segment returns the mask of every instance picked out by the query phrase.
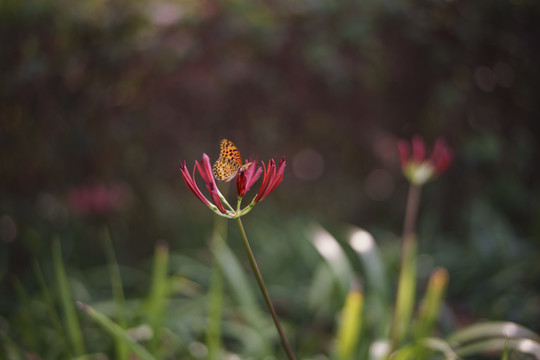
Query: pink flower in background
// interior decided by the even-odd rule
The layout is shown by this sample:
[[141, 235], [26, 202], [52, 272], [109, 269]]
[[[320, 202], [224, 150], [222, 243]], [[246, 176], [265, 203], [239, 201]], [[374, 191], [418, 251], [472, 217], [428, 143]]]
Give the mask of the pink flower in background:
[[128, 185], [121, 183], [116, 182], [107, 184], [100, 183], [89, 185], [76, 186], [72, 187], [68, 190], [68, 201], [70, 209], [75, 213], [81, 215], [92, 215], [103, 216], [118, 212], [126, 208], [131, 196], [131, 191]]
[[410, 182], [416, 185], [422, 185], [429, 181], [434, 179], [442, 174], [449, 166], [453, 158], [453, 151], [446, 144], [444, 138], [438, 138], [435, 143], [433, 151], [430, 157], [426, 159], [426, 150], [424, 141], [419, 135], [414, 135], [410, 143], [404, 140], [399, 141], [398, 148], [400, 156], [401, 166], [404, 174]]

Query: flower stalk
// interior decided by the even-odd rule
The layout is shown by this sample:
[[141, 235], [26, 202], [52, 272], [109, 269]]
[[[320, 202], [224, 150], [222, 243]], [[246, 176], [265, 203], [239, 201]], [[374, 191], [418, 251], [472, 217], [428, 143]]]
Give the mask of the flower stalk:
[[410, 184], [405, 214], [402, 239], [401, 260], [396, 299], [390, 331], [391, 350], [388, 354], [388, 359], [405, 338], [410, 328], [415, 299], [417, 269], [416, 264], [417, 248], [418, 244], [416, 236], [416, 222], [418, 215], [422, 186], [441, 175], [449, 166], [453, 157], [453, 153], [442, 138], [437, 139], [431, 156], [427, 159], [425, 145], [423, 139], [419, 136], [414, 136], [410, 143], [403, 140], [398, 143], [398, 147], [403, 173]]
[[[276, 189], [283, 179], [286, 162], [284, 156], [276, 167], [275, 159], [271, 159], [267, 165], [263, 162], [262, 167], [257, 167], [257, 161], [252, 162], [247, 168], [239, 170], [236, 176], [236, 181], [238, 197], [238, 202], [236, 208], [232, 207], [227, 200], [219, 190], [214, 178], [209, 158], [206, 154], [204, 154], [200, 163], [196, 161], [193, 170], [193, 175], [190, 174], [185, 162], [180, 161], [180, 170], [184, 181], [192, 193], [211, 210], [218, 215], [230, 219], [236, 219], [249, 213], [254, 206], [265, 198]], [[251, 202], [246, 207], [241, 208], [242, 199], [260, 177], [262, 174], [263, 178], [259, 190]], [[197, 185], [195, 177], [197, 169], [201, 176], [210, 195], [211, 201], [206, 197], [202, 193]]]
[[[180, 170], [183, 178], [190, 191], [214, 213], [222, 217], [236, 220], [241, 234], [242, 242], [248, 256], [250, 264], [266, 304], [270, 312], [283, 347], [289, 360], [294, 360], [295, 357], [284, 333], [265, 285], [261, 274], [250, 246], [242, 223], [240, 218], [250, 212], [256, 204], [268, 196], [282, 182], [286, 162], [284, 156], [276, 167], [275, 159], [271, 159], [267, 165], [263, 162], [262, 167], [258, 167], [256, 160], [240, 167], [236, 174], [237, 202], [236, 208], [233, 208], [219, 190], [216, 184], [209, 158], [206, 154], [203, 154], [201, 162], [196, 161], [192, 176], [183, 161], [180, 162]], [[251, 202], [242, 209], [242, 201], [246, 194], [262, 175], [262, 180], [259, 190]], [[196, 169], [202, 178], [210, 195], [211, 201], [204, 196], [197, 185], [195, 177]]]
[[414, 234], [417, 219], [421, 193], [421, 186], [410, 184], [408, 196], [402, 237], [404, 241], [409, 241], [408, 239], [412, 238]]
[[404, 338], [410, 326], [415, 300], [416, 278], [416, 263], [417, 241], [414, 231], [419, 205], [421, 190], [422, 188], [412, 183], [409, 188], [402, 241], [400, 272], [399, 277], [393, 318], [390, 331], [391, 349], [391, 353], [396, 349]]
[[239, 216], [236, 220], [239, 230], [241, 234], [242, 242], [248, 256], [249, 262], [258, 284], [267, 306], [270, 312], [276, 328], [280, 337], [281, 342], [284, 349], [287, 355], [290, 360], [296, 359], [289, 344], [276, 313], [274, 307], [272, 303], [260, 271], [253, 253], [250, 246], [240, 217]]

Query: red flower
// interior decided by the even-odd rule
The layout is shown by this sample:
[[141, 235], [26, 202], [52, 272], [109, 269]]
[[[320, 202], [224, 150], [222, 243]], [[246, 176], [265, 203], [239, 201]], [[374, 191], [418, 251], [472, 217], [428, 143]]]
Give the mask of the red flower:
[[435, 172], [439, 175], [443, 173], [449, 166], [453, 158], [453, 153], [451, 149], [447, 146], [443, 138], [437, 138], [430, 160], [435, 168]]
[[267, 196], [279, 185], [283, 178], [283, 175], [286, 164], [285, 157], [281, 158], [279, 166], [276, 171], [275, 159], [270, 159], [269, 163], [267, 168], [263, 162], [264, 171], [263, 180], [259, 191], [256, 196], [254, 200], [255, 203], [261, 201]]
[[225, 214], [227, 213], [220, 199], [219, 192], [213, 176], [212, 170], [208, 156], [204, 153], [200, 165], [196, 160], [193, 172], [193, 177], [191, 177], [184, 163], [180, 162], [180, 168], [184, 181], [193, 194], [206, 205], [212, 207], [212, 203], [202, 194], [197, 185], [195, 179], [195, 168], [197, 168], [204, 181], [214, 203], [221, 213]]
[[192, 193], [207, 206], [211, 206], [212, 205], [208, 199], [204, 196], [198, 188], [195, 181], [195, 171], [197, 164], [194, 167], [193, 172], [193, 176], [192, 178], [185, 164], [185, 160], [184, 162], [180, 161], [180, 170], [182, 174], [182, 176], [186, 184]]
[[131, 190], [126, 184], [114, 182], [109, 184], [99, 183], [90, 185], [73, 187], [68, 190], [68, 199], [69, 207], [76, 213], [80, 215], [90, 215], [103, 216], [123, 210], [127, 205], [131, 197]]
[[254, 160], [246, 169], [242, 169], [238, 171], [236, 178], [237, 191], [239, 199], [244, 197], [244, 196], [251, 187], [258, 179], [263, 171], [261, 167], [257, 168], [257, 164]]
[[222, 213], [226, 213], [227, 212], [224, 207], [220, 199], [220, 194], [214, 179], [212, 169], [209, 158], [206, 154], [203, 153], [203, 157], [201, 163], [196, 162], [197, 167], [206, 184], [207, 189], [209, 192], [215, 204]]
[[[263, 163], [263, 168], [257, 166], [257, 162], [254, 161], [245, 168], [241, 168], [236, 175], [236, 182], [238, 198], [238, 205], [236, 211], [232, 208], [220, 192], [215, 182], [209, 157], [204, 153], [200, 164], [197, 160], [193, 171], [193, 176], [191, 176], [184, 162], [180, 161], [180, 170], [183, 178], [190, 191], [200, 200], [218, 214], [230, 218], [236, 218], [244, 215], [248, 213], [256, 203], [262, 200], [267, 196], [279, 185], [283, 178], [284, 170], [286, 165], [285, 158], [282, 158], [276, 170], [275, 160], [270, 160], [267, 166]], [[263, 179], [259, 190], [252, 202], [243, 209], [240, 209], [240, 204], [242, 199], [260, 177], [263, 175]], [[203, 179], [210, 194], [212, 202], [207, 199], [202, 193], [198, 187], [195, 180], [195, 169], [197, 169]], [[224, 204], [230, 209], [226, 211]]]
[[[453, 153], [450, 147], [447, 146], [443, 138], [437, 138], [432, 154], [430, 158], [426, 160], [426, 148], [423, 140], [420, 136], [416, 135], [412, 138], [411, 144], [404, 140], [399, 141], [398, 147], [402, 169], [405, 175], [410, 182], [417, 185], [422, 185], [442, 174], [449, 166], [453, 158]], [[411, 147], [412, 149], [412, 158], [411, 155]]]

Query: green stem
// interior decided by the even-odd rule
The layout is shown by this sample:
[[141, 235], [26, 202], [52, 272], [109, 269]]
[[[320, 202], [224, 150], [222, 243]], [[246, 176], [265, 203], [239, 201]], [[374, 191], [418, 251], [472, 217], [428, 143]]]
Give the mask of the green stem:
[[416, 221], [418, 213], [419, 203], [421, 191], [421, 187], [417, 185], [411, 184], [409, 191], [406, 210], [404, 225], [403, 234], [403, 242], [407, 241], [415, 231]]
[[414, 302], [416, 282], [416, 259], [417, 243], [415, 235], [415, 229], [418, 212], [421, 191], [421, 187], [417, 185], [411, 184], [409, 190], [404, 223], [401, 256], [401, 263], [395, 304], [393, 318], [390, 331], [391, 349], [388, 357], [396, 350], [400, 343], [404, 338], [409, 327], [414, 306]]
[[268, 308], [271, 314], [276, 328], [279, 334], [281, 341], [283, 347], [287, 355], [290, 360], [295, 360], [295, 357], [290, 346], [281, 326], [265, 285], [261, 274], [250, 246], [242, 223], [240, 218], [236, 218], [237, 222], [240, 231], [243, 244], [248, 256], [250, 263], [252, 269], [264, 298]]
[[242, 197], [241, 199], [241, 197], [238, 197], [237, 205], [236, 214], [239, 214], [241, 210]]

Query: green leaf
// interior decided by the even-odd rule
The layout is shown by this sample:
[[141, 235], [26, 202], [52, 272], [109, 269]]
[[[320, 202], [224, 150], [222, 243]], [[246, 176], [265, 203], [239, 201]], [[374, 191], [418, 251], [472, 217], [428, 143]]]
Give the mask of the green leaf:
[[334, 275], [336, 280], [340, 287], [342, 298], [345, 298], [349, 290], [350, 285], [354, 277], [352, 266], [344, 251], [338, 241], [328, 232], [319, 225], [315, 223], [311, 225], [309, 230], [312, 243], [315, 248], [327, 263]]
[[131, 351], [141, 360], [157, 360], [148, 351], [130, 337], [128, 333], [117, 324], [104, 315], [88, 305], [81, 302], [77, 302], [78, 307], [85, 312], [113, 337], [118, 341], [123, 342], [127, 347]]
[[377, 320], [372, 323], [376, 336], [381, 337], [387, 336], [388, 329], [391, 319], [391, 310], [390, 286], [385, 269], [385, 265], [381, 259], [377, 245], [372, 235], [363, 229], [356, 227], [351, 227], [347, 233], [348, 243], [358, 256], [361, 263], [366, 284], [365, 288], [366, 304], [369, 304], [369, 316]]
[[352, 359], [358, 346], [359, 338], [362, 325], [363, 295], [359, 289], [352, 289], [347, 296], [345, 302], [341, 315], [341, 319], [336, 338], [336, 348], [338, 357], [343, 360], [348, 359]]
[[[223, 274], [218, 264], [218, 260], [214, 258], [211, 275], [210, 286], [208, 297], [208, 315], [206, 337], [206, 344], [208, 351], [208, 360], [218, 360], [221, 356], [221, 321], [223, 306]], [[215, 217], [214, 229], [211, 246], [214, 247], [219, 243], [225, 241], [223, 237], [226, 233], [228, 221], [221, 217]]]
[[415, 236], [410, 234], [408, 239], [404, 239], [402, 253], [402, 262], [398, 282], [398, 286], [396, 298], [396, 302], [392, 322], [391, 334], [390, 335], [394, 349], [406, 338], [411, 327], [411, 320], [414, 307], [416, 286], [416, 250], [417, 244]]
[[257, 352], [260, 354], [271, 354], [268, 344], [272, 342], [274, 333], [268, 325], [270, 324], [265, 320], [258, 304], [256, 296], [252, 289], [252, 283], [250, 283], [237, 258], [224, 241], [217, 241], [212, 250], [224, 276], [232, 290], [232, 293], [240, 307], [242, 313], [245, 317], [249, 324], [255, 328], [260, 339], [257, 343], [261, 344], [262, 348]]
[[158, 351], [159, 342], [161, 338], [161, 332], [163, 325], [167, 301], [170, 295], [168, 279], [167, 277], [168, 269], [169, 252], [167, 243], [161, 242], [156, 247], [154, 257], [154, 263], [152, 275], [152, 281], [147, 306], [147, 318], [152, 329], [153, 335], [149, 346], [152, 353], [156, 354]]
[[461, 344], [492, 337], [515, 338], [526, 338], [531, 339], [537, 342], [540, 342], [540, 336], [532, 331], [524, 327], [512, 322], [486, 322], [475, 324], [460, 330], [451, 335], [448, 339], [448, 343], [454, 343]]
[[437, 319], [442, 301], [449, 279], [448, 271], [442, 268], [438, 268], [432, 273], [427, 287], [426, 294], [420, 305], [419, 315], [414, 329], [415, 335], [415, 339], [418, 341], [425, 337], [429, 336]]
[[[119, 325], [120, 326], [125, 329], [127, 325], [125, 310], [125, 300], [122, 280], [113, 245], [108, 230], [104, 229], [102, 237], [108, 264], [112, 291]], [[125, 343], [117, 339], [115, 344], [116, 352], [116, 359], [121, 360], [127, 360], [129, 355]]]
[[530, 339], [517, 339], [495, 338], [493, 339], [483, 340], [462, 346], [455, 349], [456, 354], [461, 357], [465, 357], [478, 354], [490, 354], [497, 353], [504, 354], [506, 351], [511, 350], [517, 351], [523, 353], [534, 355], [536, 359], [540, 359], [540, 343]]
[[76, 313], [75, 308], [70, 289], [61, 251], [60, 239], [56, 238], [53, 242], [53, 261], [60, 298], [65, 318], [65, 324], [74, 353], [79, 356], [83, 355], [85, 352], [84, 343], [80, 325]]

